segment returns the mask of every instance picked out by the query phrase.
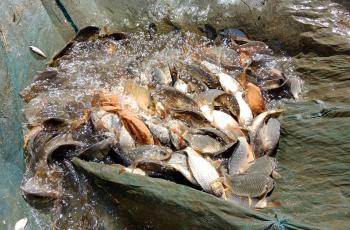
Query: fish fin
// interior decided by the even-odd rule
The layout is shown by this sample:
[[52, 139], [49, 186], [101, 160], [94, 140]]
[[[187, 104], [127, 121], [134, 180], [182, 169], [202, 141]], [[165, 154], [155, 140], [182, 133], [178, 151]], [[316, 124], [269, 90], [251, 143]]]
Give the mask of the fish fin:
[[279, 179], [283, 177], [277, 172], [277, 171], [273, 170], [271, 176], [273, 179]]
[[281, 206], [283, 204], [281, 202], [277, 201], [268, 201], [267, 204], [267, 206], [265, 207], [270, 208], [276, 208]]
[[245, 71], [244, 71], [241, 73], [240, 74], [237, 79], [239, 83], [240, 83], [242, 87], [246, 88], [247, 86], [248, 81], [247, 80], [247, 75]]
[[248, 199], [248, 204], [250, 208], [252, 205], [252, 200], [249, 196]]

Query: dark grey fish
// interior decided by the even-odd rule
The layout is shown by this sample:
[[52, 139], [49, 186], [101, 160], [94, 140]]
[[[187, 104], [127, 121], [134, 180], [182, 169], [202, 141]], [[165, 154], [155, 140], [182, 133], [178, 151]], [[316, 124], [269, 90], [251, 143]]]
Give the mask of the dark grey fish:
[[91, 40], [89, 39], [97, 38], [100, 32], [100, 28], [93, 26], [87, 26], [79, 30], [73, 39], [73, 41], [81, 42]]
[[211, 25], [209, 24], [205, 24], [203, 28], [199, 28], [200, 31], [205, 34], [207, 38], [211, 40], [215, 40], [217, 36], [217, 32], [215, 28]]
[[163, 107], [165, 111], [169, 110], [170, 108], [179, 109], [193, 109], [198, 108], [196, 101], [191, 98], [184, 93], [181, 92], [171, 87], [163, 86], [162, 86], [157, 89], [151, 93], [151, 96], [156, 106], [160, 103]]
[[230, 143], [233, 142], [225, 133], [215, 128], [211, 127], [202, 127], [204, 128], [197, 129], [191, 132], [194, 132], [192, 133], [204, 134], [208, 135], [218, 140], [224, 144], [226, 144], [225, 145]]
[[189, 126], [194, 128], [209, 127], [210, 127], [210, 123], [208, 121], [201, 112], [201, 111], [194, 109], [171, 109], [170, 112], [170, 114], [172, 118], [180, 120], [187, 124]]
[[77, 154], [77, 156], [83, 159], [88, 160], [102, 160], [106, 157], [108, 153], [111, 149], [113, 144], [114, 144], [114, 138], [108, 137], [102, 137], [104, 138], [100, 141], [91, 145], [87, 148], [84, 149]]
[[78, 42], [74, 41], [71, 41], [65, 45], [61, 50], [54, 55], [50, 63], [49, 64], [50, 67], [55, 67], [59, 65], [59, 61], [62, 57], [67, 55], [71, 52], [73, 48], [76, 44]]
[[155, 35], [157, 32], [157, 27], [155, 23], [150, 23], [148, 27], [148, 30], [147, 30], [151, 40], [152, 39], [153, 39]]

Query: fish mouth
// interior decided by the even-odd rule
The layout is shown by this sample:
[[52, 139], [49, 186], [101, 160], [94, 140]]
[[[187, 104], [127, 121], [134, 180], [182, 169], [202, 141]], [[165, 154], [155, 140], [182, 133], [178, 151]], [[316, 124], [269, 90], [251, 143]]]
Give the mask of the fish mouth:
[[28, 203], [33, 207], [40, 210], [49, 210], [49, 208], [53, 207], [55, 201], [59, 199], [61, 194], [58, 189], [54, 189], [52, 185], [45, 183], [41, 183], [36, 177], [32, 177], [21, 185], [20, 188], [22, 190], [22, 194], [27, 203]]

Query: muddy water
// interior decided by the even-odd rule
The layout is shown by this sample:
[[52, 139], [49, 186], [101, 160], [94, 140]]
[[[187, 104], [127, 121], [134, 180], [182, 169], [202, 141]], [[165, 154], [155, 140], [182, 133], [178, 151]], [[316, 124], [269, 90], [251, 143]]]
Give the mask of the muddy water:
[[[134, 30], [165, 14], [170, 14], [180, 24], [191, 28], [208, 22], [220, 29], [229, 26], [238, 27], [257, 38], [265, 41], [277, 50], [283, 50], [292, 55], [299, 76], [305, 81], [304, 96], [303, 100], [299, 102], [286, 102], [288, 109], [282, 119], [283, 130], [278, 155], [280, 174], [284, 177], [277, 182], [277, 187], [274, 193], [282, 203], [281, 208], [264, 211], [281, 213], [287, 217], [293, 217], [301, 221], [329, 229], [348, 229], [350, 214], [350, 157], [349, 153], [350, 149], [349, 139], [350, 135], [350, 76], [349, 72], [350, 50], [350, 32], [349, 3], [345, 0], [325, 1], [321, 0], [305, 1], [300, 0], [288, 1], [247, 1], [250, 5], [241, 4], [237, 9], [235, 4], [240, 1], [201, 2], [187, 1], [170, 1], [166, 4], [162, 2], [155, 1], [155, 5], [149, 6], [153, 9], [151, 17], [147, 11], [138, 10], [137, 3], [133, 2], [129, 3], [134, 5], [134, 9], [113, 17], [109, 21], [121, 21], [119, 28]], [[108, 14], [119, 7], [115, 7], [124, 1], [115, 1], [111, 3], [105, 0], [100, 3], [101, 9], [109, 8]], [[26, 207], [21, 200], [8, 201], [7, 211], [13, 207]], [[32, 222], [33, 226], [40, 225], [40, 218], [34, 217]], [[112, 210], [107, 208], [102, 212], [111, 215], [116, 215]], [[34, 210], [25, 214], [29, 216], [38, 215]], [[6, 220], [5, 225], [10, 222], [15, 220]], [[15, 182], [12, 186], [18, 186]]]

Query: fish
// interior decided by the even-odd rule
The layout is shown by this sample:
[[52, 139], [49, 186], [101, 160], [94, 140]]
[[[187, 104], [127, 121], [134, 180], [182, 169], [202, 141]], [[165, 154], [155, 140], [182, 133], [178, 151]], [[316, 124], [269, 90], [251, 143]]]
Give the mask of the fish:
[[187, 83], [186, 85], [186, 82], [181, 79], [177, 79], [173, 86], [175, 89], [183, 93], [187, 93], [190, 91], [190, 87]]
[[275, 109], [273, 110], [269, 110], [261, 113], [255, 117], [252, 123], [248, 128], [248, 132], [251, 145], [253, 150], [257, 157], [258, 157], [262, 154], [263, 150], [262, 142], [262, 138], [264, 138], [264, 134], [261, 130], [265, 123], [270, 117], [276, 118], [284, 111], [281, 109]]
[[264, 154], [271, 155], [276, 148], [278, 144], [280, 135], [280, 122], [276, 119], [271, 117], [263, 127], [262, 130], [262, 143], [264, 151]]
[[229, 37], [235, 39], [245, 40], [248, 41], [248, 37], [247, 36], [244, 32], [237, 28], [226, 28], [222, 30], [221, 30], [219, 34], [225, 37]]
[[102, 140], [95, 143], [84, 149], [77, 154], [80, 158], [87, 160], [102, 160], [106, 157], [108, 153], [111, 149], [113, 144], [114, 144], [115, 140], [113, 137], [103, 137], [103, 139]]
[[252, 198], [255, 197], [261, 197], [265, 195], [271, 191], [274, 187], [274, 181], [271, 177], [258, 173], [252, 174], [245, 174], [228, 176], [232, 187], [230, 187], [235, 195], [239, 196]]
[[275, 178], [274, 176], [277, 176], [278, 174], [276, 171], [277, 166], [276, 159], [271, 157], [267, 155], [266, 155], [259, 158], [255, 159], [245, 173], [248, 174], [261, 174], [267, 176], [275, 175], [272, 177]]
[[46, 54], [40, 49], [34, 46], [29, 46], [30, 50], [37, 55], [45, 59], [47, 58]]
[[74, 47], [77, 43], [76, 41], [71, 41], [67, 43], [60, 51], [55, 54], [49, 64], [50, 67], [57, 67], [59, 64], [60, 59], [65, 56], [70, 54]]
[[253, 115], [251, 110], [250, 108], [243, 98], [243, 93], [240, 91], [239, 91], [234, 94], [234, 95], [239, 106], [239, 122], [243, 127], [247, 127], [251, 124], [253, 119]]
[[17, 221], [15, 225], [14, 230], [25, 230], [25, 228], [28, 222], [28, 218], [26, 217], [24, 218], [23, 218]]
[[250, 41], [246, 43], [238, 46], [237, 50], [240, 52], [245, 52], [251, 55], [255, 53], [264, 54], [272, 54], [272, 50], [263, 42], [259, 41]]
[[132, 149], [135, 148], [136, 144], [135, 141], [130, 134], [123, 125], [120, 130], [119, 137], [118, 145], [119, 145], [122, 151], [124, 151], [124, 152]]
[[158, 140], [164, 145], [170, 145], [171, 140], [170, 139], [170, 135], [169, 130], [165, 127], [161, 125], [155, 124], [150, 121], [145, 121], [145, 123], [148, 127], [150, 131], [154, 138]]
[[219, 182], [219, 178], [220, 178], [219, 174], [213, 166], [199, 154], [191, 148], [189, 147], [188, 147], [183, 151], [187, 154], [188, 158], [187, 157], [189, 167], [194, 177], [203, 190], [214, 195], [221, 197], [223, 194], [223, 186], [221, 182]]
[[[226, 69], [227, 70], [240, 70], [243, 68], [240, 66], [239, 59], [239, 54], [235, 50], [228, 47], [222, 46], [211, 46], [209, 47], [205, 47], [201, 49], [201, 53], [203, 57], [203, 59], [208, 61], [218, 66], [220, 66]], [[209, 87], [212, 88], [217, 88], [217, 86], [215, 87]], [[220, 83], [216, 81], [215, 83]]]
[[188, 142], [189, 146], [197, 152], [201, 154], [208, 155], [212, 155], [216, 153], [221, 150], [222, 146], [220, 142], [209, 136], [205, 135], [192, 134], [188, 134], [184, 136], [184, 139]]
[[199, 186], [198, 182], [197, 182], [189, 168], [186, 154], [185, 154], [181, 152], [174, 152], [170, 158], [166, 163], [171, 167], [182, 174], [186, 179], [194, 185], [197, 186]]
[[252, 162], [255, 158], [252, 150], [245, 137], [241, 135], [238, 139], [239, 143], [232, 155], [229, 159], [228, 166], [228, 171], [230, 176], [231, 176], [244, 173], [249, 167]]
[[56, 136], [51, 139], [46, 143], [45, 144], [42, 150], [43, 151], [40, 155], [43, 162], [46, 162], [43, 164], [48, 164], [52, 163], [55, 159], [59, 159], [66, 156], [68, 153], [68, 155], [75, 151], [77, 151], [82, 148], [86, 146], [85, 145], [84, 143], [80, 141], [74, 140], [73, 135], [69, 133], [63, 133]]
[[218, 78], [221, 86], [224, 90], [226, 92], [234, 95], [237, 92], [241, 90], [242, 90], [242, 88], [238, 82], [234, 78], [227, 74], [221, 71], [219, 67], [211, 63], [206, 61], [203, 61], [199, 64], [204, 68], [211, 74]]
[[161, 110], [166, 112], [165, 113], [171, 108], [176, 109], [193, 109], [198, 108], [197, 102], [196, 101], [185, 94], [171, 87], [165, 86], [160, 86], [160, 87], [151, 93], [151, 97], [154, 102], [158, 107], [161, 106]]
[[205, 28], [199, 28], [200, 31], [205, 34], [207, 38], [211, 40], [215, 40], [217, 36], [217, 32], [215, 28], [213, 26], [209, 24], [205, 24], [204, 27]]
[[301, 92], [303, 83], [302, 80], [296, 77], [290, 77], [287, 83], [289, 86], [289, 90], [295, 100], [299, 100], [301, 97]]
[[113, 113], [107, 112], [103, 110], [101, 110], [93, 109], [91, 113], [90, 114], [90, 118], [92, 123], [95, 130], [99, 132], [106, 132], [106, 131], [115, 136], [118, 136], [120, 129], [122, 125], [122, 121], [120, 120], [119, 116]]
[[176, 119], [182, 121], [189, 126], [196, 128], [205, 127], [211, 126], [210, 125], [210, 124], [206, 118], [201, 112], [200, 110], [194, 109], [171, 109], [170, 112], [171, 117], [174, 119]]
[[221, 111], [215, 110], [211, 110], [208, 105], [204, 105], [200, 107], [200, 108], [203, 114], [206, 118], [211, 124], [213, 126], [221, 131], [227, 135], [230, 139], [235, 140], [238, 138], [236, 137], [243, 135], [243, 134], [237, 122], [233, 117], [228, 114]]
[[211, 127], [202, 127], [202, 128], [191, 131], [196, 134], [204, 134], [212, 137], [218, 140], [220, 140], [220, 142], [226, 145], [232, 142], [232, 139], [231, 139], [223, 132], [215, 128]]
[[118, 112], [118, 114], [122, 121], [124, 126], [135, 140], [137, 142], [143, 144], [154, 144], [154, 140], [152, 135], [148, 128], [143, 121], [139, 119], [131, 112], [127, 110], [122, 110]]
[[143, 145], [138, 147], [137, 147], [128, 151], [124, 152], [124, 155], [128, 157], [131, 160], [135, 162], [136, 161], [140, 162], [141, 161], [146, 160], [161, 161], [169, 159], [171, 157], [172, 151], [171, 149], [166, 147], [155, 145]]
[[169, 67], [165, 66], [160, 66], [158, 67], [153, 67], [151, 71], [152, 83], [154, 83], [157, 85], [169, 85], [171, 84], [173, 80], [171, 76], [171, 73]]
[[251, 109], [253, 116], [255, 116], [262, 112], [264, 112], [266, 108], [265, 103], [265, 101], [262, 95], [261, 91], [259, 87], [252, 83], [248, 82], [247, 84], [245, 98], [246, 99], [248, 104]]
[[157, 32], [157, 28], [156, 24], [152, 22], [152, 23], [149, 24], [148, 29], [148, 33], [150, 37], [150, 39], [153, 39], [155, 35]]
[[[134, 98], [138, 105], [140, 109], [146, 111], [152, 108], [153, 104], [151, 98], [151, 93], [150, 89], [137, 84], [134, 81], [126, 80], [124, 84], [124, 94], [130, 96]], [[118, 105], [117, 101], [115, 106], [119, 106]]]
[[99, 27], [91, 26], [86, 26], [78, 31], [73, 39], [73, 41], [82, 42], [90, 40], [95, 38], [95, 40], [98, 36], [100, 32], [100, 28]]
[[184, 148], [188, 145], [187, 144], [183, 136], [184, 134], [188, 132], [188, 128], [189, 129], [185, 123], [179, 120], [169, 120], [167, 124], [168, 127], [170, 132], [170, 137], [171, 145], [177, 150], [179, 150]]

